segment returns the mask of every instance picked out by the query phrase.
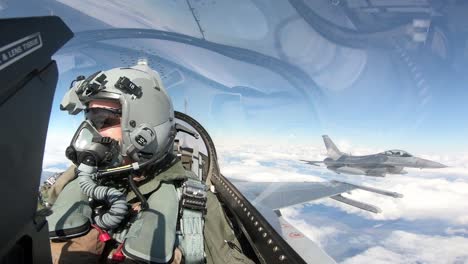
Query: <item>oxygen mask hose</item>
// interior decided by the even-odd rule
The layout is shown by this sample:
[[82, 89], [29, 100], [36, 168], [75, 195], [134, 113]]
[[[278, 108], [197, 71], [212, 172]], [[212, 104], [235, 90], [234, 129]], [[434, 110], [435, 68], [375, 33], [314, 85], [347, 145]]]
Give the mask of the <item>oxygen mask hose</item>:
[[133, 175], [131, 174], [129, 174], [127, 180], [128, 178], [128, 182], [131, 189], [135, 194], [140, 201], [141, 202], [141, 206], [140, 204], [142, 210], [146, 210], [148, 208], [148, 204], [146, 199], [139, 190], [138, 187], [133, 179]]
[[[149, 165], [156, 164], [162, 161], [166, 156], [167, 155], [158, 156], [154, 155], [153, 157], [145, 161], [139, 162], [135, 162], [131, 164], [125, 165], [120, 167], [110, 168], [102, 170], [97, 171], [96, 174], [97, 178], [101, 178], [112, 175], [120, 174], [124, 173], [138, 170], [143, 168]], [[168, 145], [173, 143], [171, 142], [173, 141], [169, 141]]]
[[107, 201], [110, 205], [109, 210], [103, 214], [99, 215], [94, 218], [95, 223], [102, 229], [109, 230], [118, 227], [129, 211], [125, 197], [122, 192], [114, 188], [106, 186], [99, 186], [93, 179], [97, 171], [96, 167], [82, 163], [78, 167], [78, 178], [81, 191], [86, 195], [96, 200]]
[[119, 167], [111, 168], [103, 170], [97, 171], [97, 175], [96, 173], [97, 178], [103, 178], [107, 176], [115, 175], [119, 174], [126, 175], [123, 173], [125, 173], [138, 170], [143, 168], [147, 166], [148, 165], [153, 164], [159, 162], [161, 158], [159, 159], [153, 158], [146, 161], [140, 163], [136, 162], [132, 163], [133, 164], [126, 165]]

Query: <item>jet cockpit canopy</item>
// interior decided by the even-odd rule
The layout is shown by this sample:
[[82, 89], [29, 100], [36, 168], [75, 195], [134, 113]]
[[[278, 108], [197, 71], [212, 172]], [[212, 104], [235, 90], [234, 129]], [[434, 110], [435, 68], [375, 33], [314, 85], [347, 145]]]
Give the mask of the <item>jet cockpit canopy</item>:
[[412, 155], [405, 151], [401, 150], [389, 150], [382, 153], [383, 154], [388, 156], [401, 157], [412, 157]]

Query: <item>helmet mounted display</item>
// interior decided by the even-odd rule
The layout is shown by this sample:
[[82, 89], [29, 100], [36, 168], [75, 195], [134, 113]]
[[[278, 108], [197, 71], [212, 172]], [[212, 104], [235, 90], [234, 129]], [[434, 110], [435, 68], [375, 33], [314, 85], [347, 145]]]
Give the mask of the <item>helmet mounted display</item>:
[[[154, 161], [162, 159], [171, 151], [176, 132], [175, 126], [173, 105], [163, 85], [158, 73], [150, 68], [147, 64], [140, 61], [137, 65], [127, 68], [116, 68], [105, 71], [96, 72], [85, 79], [78, 78], [63, 98], [60, 108], [69, 112], [69, 114], [75, 115], [84, 110], [87, 117], [96, 129], [106, 125], [113, 125], [105, 122], [113, 121], [112, 117], [119, 117], [122, 131], [122, 138], [120, 152], [121, 157], [129, 157], [136, 162]], [[121, 109], [104, 109], [94, 110], [88, 106], [93, 101], [97, 100], [118, 101]]]

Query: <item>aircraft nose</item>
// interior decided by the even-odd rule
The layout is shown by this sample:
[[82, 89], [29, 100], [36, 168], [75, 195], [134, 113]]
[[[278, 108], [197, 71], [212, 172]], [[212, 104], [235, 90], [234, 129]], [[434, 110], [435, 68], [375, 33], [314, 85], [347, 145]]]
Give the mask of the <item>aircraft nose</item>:
[[446, 168], [447, 166], [443, 164], [436, 162], [424, 159], [419, 159], [417, 162], [419, 168]]

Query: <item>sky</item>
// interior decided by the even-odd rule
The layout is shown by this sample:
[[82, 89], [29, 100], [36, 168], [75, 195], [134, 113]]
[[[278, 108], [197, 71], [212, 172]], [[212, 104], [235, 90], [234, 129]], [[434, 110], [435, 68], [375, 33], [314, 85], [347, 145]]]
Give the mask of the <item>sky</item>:
[[[179, 33], [197, 39], [203, 38], [209, 42], [245, 49], [252, 53], [237, 56], [201, 45], [156, 39], [138, 39], [130, 37], [133, 33], [121, 33], [121, 39], [72, 44], [55, 55], [61, 74], [52, 114], [50, 129], [59, 131], [68, 118], [56, 108], [70, 81], [78, 75], [86, 75], [98, 70], [132, 64], [139, 57], [149, 57], [152, 67], [160, 72], [177, 110], [183, 110], [184, 102], [188, 101], [189, 112], [204, 123], [216, 136], [242, 141], [246, 136], [263, 141], [290, 140], [319, 143], [322, 133], [358, 143], [385, 148], [406, 148], [411, 152], [461, 152], [468, 146], [464, 137], [468, 131], [468, 124], [461, 118], [467, 114], [464, 70], [466, 62], [463, 58], [452, 58], [452, 64], [447, 66], [445, 61], [450, 54], [464, 54], [462, 34], [447, 32], [442, 36], [436, 35], [443, 27], [462, 22], [454, 20], [445, 25], [434, 23], [434, 40], [422, 48], [414, 49], [415, 43], [405, 42], [391, 47], [362, 49], [351, 48], [328, 41], [303, 19], [288, 1], [280, 1], [268, 7], [263, 1], [243, 0], [234, 5], [228, 1], [189, 1], [194, 9], [192, 15], [186, 1], [112, 1], [104, 2], [59, 0], [36, 4], [29, 9], [22, 8], [20, 1], [7, 5], [0, 16], [58, 14], [76, 32], [99, 29], [120, 28], [156, 29]], [[322, 0], [308, 3], [313, 9], [338, 25], [354, 27], [341, 8]], [[445, 38], [453, 42], [440, 43]], [[222, 18], [223, 23], [214, 23]]]
[[[312, 168], [296, 161], [300, 159], [320, 160], [326, 157], [321, 136], [327, 133], [344, 152], [359, 155], [374, 153], [389, 149], [403, 149], [413, 154], [449, 165], [446, 169], [430, 171], [412, 171], [407, 175], [375, 180], [357, 176], [351, 180], [401, 192], [406, 196], [396, 201], [359, 192], [352, 193], [355, 197], [377, 203], [383, 210], [382, 214], [370, 215], [330, 200], [289, 208], [285, 212], [289, 220], [299, 226], [339, 262], [350, 263], [397, 263], [467, 263], [468, 233], [467, 197], [468, 125], [464, 120], [468, 113], [467, 73], [466, 22], [462, 14], [466, 7], [436, 7], [441, 16], [430, 17], [431, 27], [424, 43], [412, 41], [415, 21], [391, 38], [370, 38], [369, 43], [377, 39], [378, 45], [364, 48], [330, 41], [324, 33], [295, 9], [292, 1], [239, 0], [234, 4], [230, 1], [201, 0], [149, 1], [141, 0], [125, 1], [76, 1], [68, 0], [23, 2], [19, 1], [0, 1], [0, 17], [59, 15], [76, 34], [75, 38], [55, 55], [60, 74], [51, 114], [43, 164], [44, 171], [61, 171], [69, 165], [63, 153], [84, 116], [71, 116], [59, 110], [60, 101], [74, 78], [79, 75], [89, 75], [96, 71], [133, 65], [139, 57], [148, 59], [150, 66], [159, 72], [176, 110], [185, 111], [199, 121], [210, 132], [218, 148], [223, 173], [228, 177], [252, 180], [323, 180], [342, 177], [320, 168]], [[308, 7], [336, 25], [352, 30], [364, 28], [367, 33], [378, 27], [388, 28], [390, 24], [379, 25], [380, 21], [339, 4], [333, 5], [336, 1], [318, 0], [308, 2]], [[151, 38], [141, 38], [137, 29], [151, 30]], [[359, 14], [357, 22], [345, 14]], [[423, 248], [438, 248], [429, 252]], [[437, 257], [446, 254], [444, 261]], [[354, 40], [348, 36], [343, 42]], [[112, 33], [113, 37], [102, 37]]]

